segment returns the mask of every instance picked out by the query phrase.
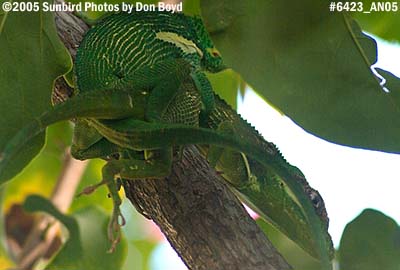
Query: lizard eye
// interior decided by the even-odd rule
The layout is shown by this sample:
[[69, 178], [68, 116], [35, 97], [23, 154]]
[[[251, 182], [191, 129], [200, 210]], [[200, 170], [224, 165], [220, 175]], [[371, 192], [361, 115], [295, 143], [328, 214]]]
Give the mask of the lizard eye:
[[213, 58], [214, 57], [219, 57], [220, 55], [218, 52], [214, 51], [212, 53]]
[[214, 58], [218, 58], [221, 57], [220, 54], [217, 49], [213, 47], [209, 47], [208, 49], [207, 47], [207, 51], [208, 55], [209, 55]]

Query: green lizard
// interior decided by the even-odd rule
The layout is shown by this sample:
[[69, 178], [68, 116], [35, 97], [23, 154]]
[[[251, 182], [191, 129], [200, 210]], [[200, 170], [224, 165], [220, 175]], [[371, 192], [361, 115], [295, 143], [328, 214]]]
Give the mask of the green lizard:
[[[233, 191], [255, 211], [266, 220], [274, 225], [310, 253], [317, 256], [314, 252], [311, 239], [313, 237], [298, 224], [307, 219], [298, 205], [293, 199], [286, 187], [285, 180], [280, 175], [275, 173], [269, 167], [262, 164], [255, 159], [228, 148], [224, 148], [200, 145], [199, 148], [208, 158], [209, 162], [219, 170], [223, 172], [222, 176], [226, 180], [234, 187]], [[291, 174], [291, 178], [300, 183], [303, 187], [304, 191], [312, 202], [315, 210], [320, 218], [326, 230], [328, 227], [328, 218], [324, 203], [318, 192], [310, 187], [301, 171], [297, 168], [287, 163], [275, 145], [264, 140], [257, 130], [244, 120], [222, 99], [216, 96], [216, 108], [207, 118], [200, 122], [200, 127], [210, 128], [228, 134], [241, 134], [246, 140], [256, 145], [270, 155], [275, 157], [275, 161], [280, 163]], [[326, 235], [327, 242], [331, 242], [329, 235]]]
[[319, 207], [315, 210], [307, 193], [312, 193], [312, 198], [318, 198], [306, 184], [304, 177], [298, 169], [289, 165], [273, 144], [265, 142], [262, 137], [227, 105], [215, 95], [203, 71], [216, 72], [224, 68], [221, 58], [213, 46], [200, 20], [185, 15], [156, 12], [112, 15], [88, 32], [78, 51], [75, 69], [77, 89], [77, 96], [42, 116], [17, 135], [4, 150], [0, 164], [0, 181], [4, 181], [1, 175], [16, 152], [36, 134], [44, 130], [47, 125], [66, 119], [79, 118], [75, 128], [72, 152], [75, 157], [82, 159], [102, 157], [109, 161], [103, 170], [103, 179], [109, 188], [116, 205], [109, 233], [114, 245], [119, 240], [114, 231], [120, 214], [118, 205], [120, 201], [114, 179], [160, 178], [169, 175], [172, 159], [173, 147], [195, 143], [216, 167], [223, 172], [223, 176], [251, 206], [255, 206], [260, 213], [311, 254], [329, 261], [327, 253], [332, 248], [326, 229], [326, 220], [318, 218], [317, 212], [324, 213]]

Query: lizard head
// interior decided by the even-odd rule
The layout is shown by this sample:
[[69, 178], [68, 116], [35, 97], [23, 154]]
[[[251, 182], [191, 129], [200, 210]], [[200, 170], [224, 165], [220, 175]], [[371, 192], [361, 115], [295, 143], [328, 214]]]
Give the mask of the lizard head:
[[206, 70], [215, 73], [223, 70], [227, 68], [226, 67], [223, 62], [222, 58], [218, 50], [214, 47], [208, 47], [203, 55], [202, 64]]
[[179, 18], [184, 18], [184, 22], [188, 27], [184, 33], [171, 31], [161, 31], [156, 33], [156, 38], [163, 41], [174, 45], [181, 50], [183, 56], [187, 56], [188, 58], [195, 59], [195, 65], [200, 64], [201, 68], [210, 72], [215, 73], [226, 69], [221, 56], [217, 49], [215, 48], [207, 31], [201, 19], [197, 17], [186, 16], [182, 14], [178, 14]]
[[196, 16], [192, 18], [192, 26], [195, 31], [196, 39], [195, 43], [199, 48], [202, 52], [202, 56], [201, 63], [202, 67], [206, 70], [213, 73], [221, 71], [226, 69], [221, 56], [217, 49], [214, 46], [208, 32], [207, 31], [202, 20]]

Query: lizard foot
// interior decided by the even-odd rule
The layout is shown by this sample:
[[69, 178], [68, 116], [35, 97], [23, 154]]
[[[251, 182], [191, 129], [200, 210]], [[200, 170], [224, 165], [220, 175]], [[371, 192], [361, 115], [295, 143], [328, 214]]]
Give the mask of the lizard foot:
[[120, 211], [119, 205], [115, 205], [114, 207], [113, 214], [108, 225], [108, 239], [109, 239], [111, 243], [111, 247], [110, 248], [107, 252], [109, 253], [113, 253], [121, 239], [121, 227], [125, 225], [126, 221], [121, 212]]

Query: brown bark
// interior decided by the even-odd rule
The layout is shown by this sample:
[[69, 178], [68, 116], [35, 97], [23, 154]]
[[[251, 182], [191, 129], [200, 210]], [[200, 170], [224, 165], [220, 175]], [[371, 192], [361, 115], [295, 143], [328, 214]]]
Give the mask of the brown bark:
[[[184, 152], [182, 159], [174, 163], [171, 175], [164, 180], [140, 180], [127, 182], [124, 187], [127, 196], [135, 207], [144, 215], [155, 222], [159, 226], [181, 258], [190, 269], [290, 269], [290, 267], [272, 245], [263, 233], [246, 212], [243, 206], [194, 147], [189, 147]], [[56, 14], [56, 23], [60, 37], [74, 58], [77, 46], [88, 27], [78, 18], [69, 13], [61, 12]], [[58, 84], [54, 95], [63, 96], [68, 92], [65, 86]], [[134, 226], [132, 223], [125, 226]]]

